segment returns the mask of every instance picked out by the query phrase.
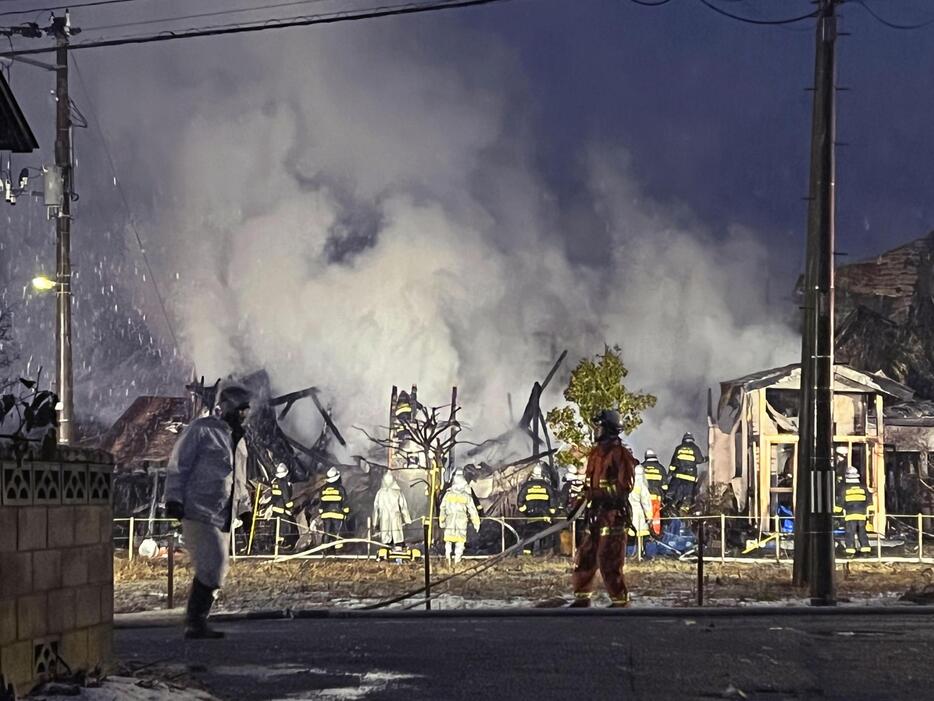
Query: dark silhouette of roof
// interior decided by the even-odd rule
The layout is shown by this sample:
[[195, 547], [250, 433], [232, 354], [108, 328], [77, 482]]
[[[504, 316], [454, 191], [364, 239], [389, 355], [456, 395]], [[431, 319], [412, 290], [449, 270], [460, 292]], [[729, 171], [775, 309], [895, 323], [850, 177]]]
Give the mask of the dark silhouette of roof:
[[15, 153], [29, 153], [39, 148], [38, 143], [10, 89], [2, 73], [0, 73], [0, 151], [11, 151]]

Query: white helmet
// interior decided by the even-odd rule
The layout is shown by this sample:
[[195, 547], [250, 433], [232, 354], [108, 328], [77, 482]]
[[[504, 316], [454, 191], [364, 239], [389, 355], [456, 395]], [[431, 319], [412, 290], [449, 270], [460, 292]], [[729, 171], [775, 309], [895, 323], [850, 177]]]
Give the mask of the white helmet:
[[289, 472], [288, 468], [284, 462], [277, 463], [275, 475], [278, 478], [284, 478], [288, 476]]
[[653, 460], [651, 459], [657, 460], [657, 452], [651, 449], [646, 449], [644, 456], [644, 461]]
[[847, 446], [836, 446], [835, 451], [836, 455], [842, 457], [847, 457], [849, 453]]
[[330, 483], [334, 483], [340, 479], [341, 475], [340, 471], [335, 467], [331, 467], [326, 474], [326, 482]]
[[382, 478], [382, 488], [391, 488], [396, 485], [394, 477], [390, 471], [387, 471]]
[[845, 478], [845, 482], [859, 482], [859, 472], [855, 467], [851, 466], [846, 469]]
[[542, 479], [544, 475], [544, 472], [542, 464], [536, 464], [533, 468], [531, 472], [531, 477], [534, 479]]
[[452, 485], [452, 489], [459, 491], [464, 491], [467, 489], [468, 483], [465, 477], [461, 474], [455, 474]]

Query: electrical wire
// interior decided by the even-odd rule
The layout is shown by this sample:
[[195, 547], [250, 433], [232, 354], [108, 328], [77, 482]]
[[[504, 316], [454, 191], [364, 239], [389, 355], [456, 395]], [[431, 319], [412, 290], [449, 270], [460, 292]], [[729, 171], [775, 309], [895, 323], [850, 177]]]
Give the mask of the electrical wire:
[[899, 30], [915, 30], [934, 25], [934, 19], [915, 24], [901, 24], [890, 21], [881, 16], [864, 0], [856, 0], [857, 4], [863, 7], [876, 21], [889, 28]]
[[[367, 9], [355, 12], [339, 12], [309, 16], [284, 20], [268, 20], [260, 23], [223, 25], [211, 28], [187, 30], [177, 32], [168, 30], [157, 34], [128, 36], [129, 37], [70, 43], [69, 51], [83, 49], [145, 44], [202, 37], [250, 33], [274, 29], [280, 29], [347, 22], [397, 16], [402, 16], [509, 2], [513, 0], [442, 0], [438, 2], [399, 5]], [[0, 57], [14, 58], [18, 56], [50, 53], [56, 51], [55, 46], [45, 48], [27, 49], [12, 53], [1, 53]]]
[[790, 18], [773, 20], [763, 20], [736, 15], [717, 6], [708, 0], [698, 0], [705, 6], [711, 10], [723, 16], [752, 25], [769, 26], [774, 26], [790, 24], [816, 17], [820, 11], [815, 10], [807, 14]]
[[290, 1], [251, 7], [222, 10], [171, 17], [144, 20], [92, 27], [83, 27], [82, 31], [86, 32], [149, 25], [218, 16], [223, 16], [233, 14], [255, 12], [278, 8], [326, 2], [331, 0], [290, 0]]
[[[137, 2], [146, 0], [95, 0], [87, 2], [64, 5], [67, 9], [72, 10], [77, 8], [90, 7]], [[53, 12], [63, 10], [63, 5], [46, 7], [26, 9], [10, 10], [0, 12], [0, 16], [20, 15], [29, 14], [39, 14], [45, 12]], [[0, 2], [12, 2], [18, 0], [0, 0]]]
[[71, 56], [71, 60], [83, 92], [88, 100], [88, 109], [100, 138], [105, 153], [110, 166], [114, 182], [120, 195], [129, 224], [133, 232], [145, 265], [149, 273], [149, 277], [158, 300], [177, 354], [180, 350], [178, 339], [163, 296], [160, 289], [140, 234], [130, 209], [127, 196], [117, 175], [116, 166], [99, 119], [91, 101], [91, 95], [85, 83], [79, 66], [75, 57]]

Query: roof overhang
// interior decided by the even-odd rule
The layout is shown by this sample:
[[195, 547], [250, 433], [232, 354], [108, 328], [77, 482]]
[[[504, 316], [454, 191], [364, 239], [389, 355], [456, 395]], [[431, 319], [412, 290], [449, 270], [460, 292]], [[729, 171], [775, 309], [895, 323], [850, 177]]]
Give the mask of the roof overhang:
[[[909, 387], [881, 375], [858, 371], [846, 365], [836, 364], [834, 368], [834, 392], [863, 392], [884, 394], [905, 401], [911, 399], [915, 392]], [[800, 390], [801, 372], [799, 363], [762, 371], [740, 378], [721, 383], [721, 391], [724, 396], [739, 387], [747, 391], [765, 388], [776, 389]]]
[[29, 153], [39, 148], [38, 142], [27, 122], [23, 113], [15, 99], [11, 90], [2, 73], [0, 73], [0, 151], [11, 151], [15, 153]]

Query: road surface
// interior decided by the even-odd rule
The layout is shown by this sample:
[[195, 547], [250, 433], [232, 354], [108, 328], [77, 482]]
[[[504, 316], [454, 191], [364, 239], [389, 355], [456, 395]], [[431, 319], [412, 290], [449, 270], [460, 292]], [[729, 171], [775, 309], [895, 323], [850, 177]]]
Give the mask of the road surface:
[[118, 628], [115, 638], [117, 656], [128, 665], [151, 664], [169, 674], [185, 674], [222, 699], [362, 699], [411, 700], [586, 699], [823, 699], [860, 700], [932, 698], [934, 688], [931, 656], [934, 652], [934, 613], [927, 609], [825, 611], [802, 609], [572, 611], [464, 612], [460, 615], [395, 615], [223, 621], [227, 640], [185, 642], [176, 626]]

